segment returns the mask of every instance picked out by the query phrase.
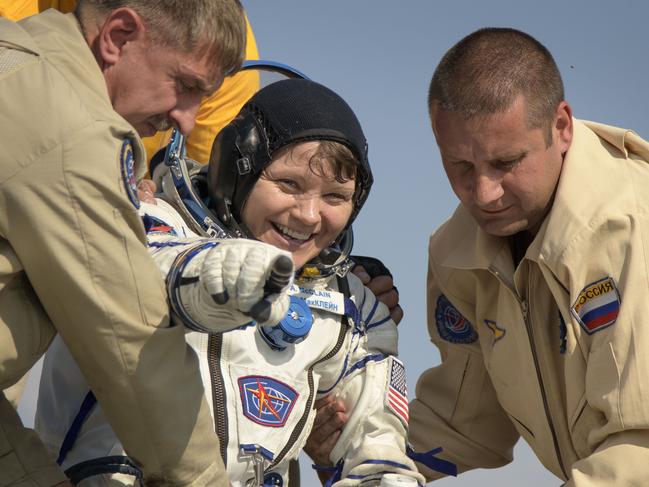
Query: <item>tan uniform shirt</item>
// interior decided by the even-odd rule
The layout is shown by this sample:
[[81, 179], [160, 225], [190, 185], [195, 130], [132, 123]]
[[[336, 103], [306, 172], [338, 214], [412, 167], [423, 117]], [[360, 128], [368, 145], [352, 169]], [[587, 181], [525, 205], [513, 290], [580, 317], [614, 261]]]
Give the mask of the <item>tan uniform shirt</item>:
[[443, 446], [443, 455], [463, 469], [501, 466], [512, 460], [512, 449], [520, 434], [530, 445], [543, 464], [569, 486], [584, 487], [647, 485], [649, 474], [649, 268], [649, 144], [630, 131], [575, 120], [574, 142], [567, 154], [552, 209], [519, 265], [515, 269], [508, 240], [487, 235], [462, 207], [430, 239], [428, 298], [429, 333], [441, 352], [442, 364], [425, 372], [419, 380], [415, 399], [411, 405], [411, 440], [418, 451]]
[[[204, 400], [195, 355], [186, 347], [181, 327], [170, 327], [163, 281], [146, 248], [144, 230], [136, 210], [135, 179], [145, 171], [142, 146], [132, 127], [112, 109], [103, 76], [72, 15], [49, 11], [16, 24], [0, 18], [0, 258], [0, 388], [6, 388], [24, 374], [48, 346], [55, 331], [59, 331], [130, 455], [142, 465], [149, 485], [226, 485], [209, 411]], [[63, 479], [59, 469], [46, 457], [41, 444], [23, 428], [10, 405], [3, 397], [0, 403], [0, 485], [49, 486]]]

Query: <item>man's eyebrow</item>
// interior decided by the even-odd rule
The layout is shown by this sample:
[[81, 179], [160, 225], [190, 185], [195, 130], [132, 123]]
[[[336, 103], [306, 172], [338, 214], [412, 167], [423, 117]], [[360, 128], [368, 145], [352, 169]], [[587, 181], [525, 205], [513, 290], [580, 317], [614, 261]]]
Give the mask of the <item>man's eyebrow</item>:
[[181, 68], [179, 75], [184, 79], [191, 82], [195, 87], [197, 89], [203, 92], [210, 94], [216, 91], [220, 86], [223, 82], [216, 82], [210, 83], [206, 77], [193, 71], [193, 70], [187, 68], [183, 69]]
[[525, 149], [520, 151], [516, 153], [506, 153], [502, 154], [495, 158], [489, 160], [488, 163], [491, 164], [496, 164], [510, 162], [518, 160], [523, 158], [527, 155], [529, 151]]
[[203, 78], [191, 73], [185, 73], [182, 77], [186, 80], [190, 82], [196, 89], [206, 93], [212, 93], [218, 89], [220, 83], [210, 83]]

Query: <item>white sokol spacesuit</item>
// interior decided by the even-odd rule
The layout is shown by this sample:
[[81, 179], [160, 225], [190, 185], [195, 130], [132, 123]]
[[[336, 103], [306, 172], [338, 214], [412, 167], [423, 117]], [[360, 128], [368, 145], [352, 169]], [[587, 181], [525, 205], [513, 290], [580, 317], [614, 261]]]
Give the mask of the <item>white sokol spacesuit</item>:
[[[221, 453], [233, 486], [246, 486], [255, 478], [255, 456], [245, 454], [257, 445], [258, 460], [265, 456], [265, 478], [268, 485], [282, 485], [272, 476], [281, 476], [286, 486], [288, 461], [298, 456], [311, 429], [315, 413], [313, 402], [331, 392], [343, 400], [349, 412], [349, 420], [332, 453], [332, 461], [343, 461], [342, 480], [335, 485], [355, 485], [365, 478], [375, 478], [379, 472], [398, 472], [424, 481], [405, 452], [408, 409], [404, 368], [397, 358], [397, 331], [387, 309], [352, 273], [343, 278], [330, 277], [293, 287], [296, 293], [306, 298], [313, 315], [313, 326], [303, 342], [277, 350], [266, 340], [258, 326], [243, 326], [228, 332], [211, 334], [188, 331], [186, 339], [198, 356], [207, 398], [221, 442]], [[136, 473], [98, 405], [82, 408], [89, 389], [62, 341], [58, 337], [45, 358], [35, 426], [47, 446], [58, 455], [75, 422], [82, 421], [72, 445], [61, 464], [75, 480], [100, 469]], [[171, 206], [160, 199], [157, 205], [142, 204], [141, 211], [152, 225], [148, 231], [149, 247], [164, 275], [169, 274], [180, 253], [203, 247], [209, 241], [194, 234]], [[91, 476], [82, 485], [105, 485], [104, 478], [90, 484]], [[123, 483], [129, 476], [117, 474]], [[346, 281], [349, 291], [340, 290]]]
[[[220, 241], [195, 234], [197, 223], [204, 233], [213, 234], [195, 214], [194, 202], [189, 202], [178, 182], [167, 179], [166, 189], [171, 187], [173, 195], [155, 205], [142, 204], [141, 210], [147, 230], [149, 249], [166, 279], [176, 323], [188, 327], [186, 340], [197, 354], [206, 395], [221, 442], [221, 454], [233, 486], [288, 485], [288, 461], [296, 458], [306, 442], [315, 418], [314, 400], [332, 393], [343, 401], [350, 417], [330, 456], [337, 468], [334, 485], [377, 485], [385, 473], [397, 473], [424, 482], [407, 453], [408, 404], [404, 366], [397, 358], [397, 330], [388, 310], [354, 275], [340, 271], [296, 281], [290, 291], [309, 305], [295, 310], [313, 317], [311, 329], [295, 343], [273, 339], [273, 328], [257, 326], [247, 318], [238, 323], [229, 321], [219, 333], [203, 333], [192, 330], [218, 330], [219, 307], [200, 284], [201, 261]], [[72, 480], [87, 485], [105, 485], [109, 476], [116, 485], [131, 485], [139, 474], [136, 466], [126, 455], [63, 343], [57, 338], [45, 358], [35, 426], [44, 441], [56, 454]], [[286, 93], [303, 93], [311, 101], [325, 94], [327, 107], [338, 102], [322, 86], [303, 80], [289, 80], [286, 92], [273, 93], [272, 101]], [[272, 155], [272, 149], [258, 151], [259, 135], [237, 127], [236, 149], [245, 151], [245, 140], [254, 140], [246, 165], [252, 161], [253, 171], [239, 172], [242, 177], [259, 177], [254, 158], [257, 153]], [[249, 113], [257, 115], [265, 110], [263, 89]], [[372, 180], [368, 165], [365, 180], [366, 190], [351, 219], [361, 207]], [[358, 128], [360, 143], [351, 136], [348, 144], [363, 148], [364, 137]], [[310, 138], [317, 114], [304, 122]], [[225, 181], [229, 175], [219, 174], [218, 181]], [[219, 198], [219, 192], [210, 190], [210, 195]], [[246, 180], [228, 184], [243, 186]], [[288, 143], [301, 139], [286, 137]], [[253, 131], [261, 128], [255, 120]], [[307, 102], [295, 99], [293, 105]], [[271, 129], [278, 131], [278, 120]], [[359, 157], [366, 163], [366, 152]]]

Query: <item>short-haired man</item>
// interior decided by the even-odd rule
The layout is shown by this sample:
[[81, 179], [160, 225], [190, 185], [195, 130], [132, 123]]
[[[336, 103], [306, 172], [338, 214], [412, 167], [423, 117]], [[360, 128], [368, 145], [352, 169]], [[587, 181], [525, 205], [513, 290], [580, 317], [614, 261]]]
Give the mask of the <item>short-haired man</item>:
[[[226, 75], [242, 63], [245, 40], [245, 19], [238, 0], [80, 0], [76, 13], [65, 15], [52, 9], [15, 24], [0, 18], [0, 236], [0, 390], [8, 387], [28, 370], [48, 346], [55, 332], [62, 336], [129, 453], [144, 471], [146, 485], [228, 486], [218, 454], [218, 443], [203, 395], [195, 357], [188, 351], [181, 328], [170, 326], [164, 283], [147, 252], [143, 225], [138, 214], [136, 183], [146, 169], [140, 137], [174, 125], [186, 134], [191, 130], [201, 97], [216, 90]], [[65, 482], [65, 476], [45, 452], [43, 445], [22, 425], [8, 401], [0, 395], [0, 485], [49, 485]], [[259, 266], [270, 266], [268, 259]]]
[[[511, 461], [513, 446], [521, 435], [548, 469], [571, 486], [644, 485], [649, 477], [649, 387], [646, 380], [649, 363], [649, 328], [646, 323], [649, 270], [646, 249], [649, 244], [649, 144], [630, 131], [574, 119], [564, 96], [560, 75], [550, 53], [532, 37], [512, 29], [482, 29], [461, 40], [441, 59], [430, 84], [429, 105], [432, 125], [449, 181], [461, 203], [451, 218], [431, 236], [429, 252], [428, 312], [430, 336], [441, 352], [442, 364], [425, 372], [418, 381], [416, 400], [411, 403], [410, 438], [416, 450], [444, 447], [441, 456], [456, 463], [460, 471], [501, 466]], [[434, 473], [422, 466], [424, 473], [434, 479]]]
[[[249, 70], [238, 72], [226, 78], [219, 89], [202, 100], [201, 104], [197, 113], [195, 126], [188, 138], [186, 144], [188, 157], [203, 164], [208, 162], [213, 140], [218, 132], [234, 118], [244, 104], [259, 88], [259, 74]], [[74, 12], [78, 0], [0, 0], [0, 17], [5, 17], [11, 20], [17, 21], [50, 8], [54, 8], [64, 13]], [[172, 130], [168, 130], [142, 139], [146, 151], [148, 160], [159, 150], [168, 144]], [[246, 18], [246, 28], [245, 59], [250, 60], [255, 60], [259, 58], [256, 41], [250, 24]]]

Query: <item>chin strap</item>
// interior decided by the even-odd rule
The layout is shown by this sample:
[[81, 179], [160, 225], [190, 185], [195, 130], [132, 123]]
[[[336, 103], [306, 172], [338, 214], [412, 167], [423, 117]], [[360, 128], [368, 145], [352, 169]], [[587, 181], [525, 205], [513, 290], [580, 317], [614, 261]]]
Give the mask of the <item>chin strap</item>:
[[353, 230], [348, 226], [332, 246], [321, 251], [319, 255], [303, 266], [296, 274], [296, 280], [298, 283], [303, 282], [312, 282], [321, 279], [325, 279], [335, 275], [339, 277], [345, 277], [355, 264], [349, 257], [353, 246]]

